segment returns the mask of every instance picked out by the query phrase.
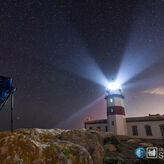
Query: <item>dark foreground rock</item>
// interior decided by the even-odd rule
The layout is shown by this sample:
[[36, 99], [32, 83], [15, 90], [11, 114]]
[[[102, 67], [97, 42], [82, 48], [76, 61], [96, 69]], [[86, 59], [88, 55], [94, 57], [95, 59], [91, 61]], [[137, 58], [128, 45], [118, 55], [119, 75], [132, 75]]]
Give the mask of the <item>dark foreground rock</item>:
[[87, 130], [83, 129], [75, 130], [49, 129], [19, 129], [12, 132], [0, 132], [0, 164], [104, 164], [110, 164], [115, 163], [124, 164], [151, 163], [158, 164], [156, 163], [162, 164], [164, 161], [160, 160], [149, 161], [145, 159], [139, 160], [135, 157], [134, 152], [136, 148], [140, 146], [143, 142], [139, 140], [120, 141], [117, 137], [112, 135], [111, 133], [92, 130]]

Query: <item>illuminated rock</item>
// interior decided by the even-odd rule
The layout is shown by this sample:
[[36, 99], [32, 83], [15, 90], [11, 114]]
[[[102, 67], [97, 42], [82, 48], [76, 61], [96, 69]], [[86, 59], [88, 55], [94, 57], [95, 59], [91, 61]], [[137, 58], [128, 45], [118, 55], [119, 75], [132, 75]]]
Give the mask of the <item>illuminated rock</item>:
[[89, 164], [93, 164], [92, 158], [86, 149], [78, 144], [75, 144], [71, 142], [63, 140], [59, 140], [56, 136], [63, 132], [63, 130], [57, 129], [48, 130], [36, 129], [22, 129], [18, 130], [15, 130], [14, 133], [6, 132], [1, 132], [0, 135], [0, 162], [5, 164], [9, 163], [28, 164], [45, 164], [49, 163], [56, 164], [58, 163], [63, 164], [71, 164], [69, 163], [75, 164], [80, 163]]
[[126, 141], [128, 142], [126, 143], [139, 143], [143, 141], [140, 139], [130, 139]]
[[103, 147], [100, 142], [101, 138], [100, 136], [98, 139], [98, 135], [99, 133], [97, 130], [97, 134], [93, 134], [93, 133], [87, 130], [83, 129], [79, 130], [77, 130], [63, 131], [59, 136], [58, 134], [59, 139], [64, 140], [66, 140], [71, 142], [75, 144], [81, 145], [82, 146], [86, 149], [87, 149], [91, 156], [94, 164], [99, 164], [103, 163], [104, 154], [104, 150]]

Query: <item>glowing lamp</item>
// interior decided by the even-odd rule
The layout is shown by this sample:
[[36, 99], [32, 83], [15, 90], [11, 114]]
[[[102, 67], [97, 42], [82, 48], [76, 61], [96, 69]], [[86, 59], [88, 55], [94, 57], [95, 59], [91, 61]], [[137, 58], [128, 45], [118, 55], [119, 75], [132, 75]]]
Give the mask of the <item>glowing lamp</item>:
[[106, 90], [117, 90], [121, 89], [121, 87], [118, 83], [114, 82], [111, 82], [110, 84], [109, 82], [106, 88]]

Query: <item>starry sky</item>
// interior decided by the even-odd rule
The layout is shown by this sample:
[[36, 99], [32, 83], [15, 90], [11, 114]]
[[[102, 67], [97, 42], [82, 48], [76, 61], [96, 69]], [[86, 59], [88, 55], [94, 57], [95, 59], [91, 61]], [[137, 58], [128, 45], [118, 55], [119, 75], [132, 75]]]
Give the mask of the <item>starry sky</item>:
[[[0, 74], [4, 76], [11, 76], [17, 90], [14, 97], [14, 128], [30, 128], [34, 127], [41, 128], [78, 128], [83, 127], [84, 120], [89, 116], [93, 119], [101, 119], [106, 118], [106, 112], [104, 96], [105, 90], [105, 79], [110, 80], [119, 78], [123, 85], [123, 90], [125, 97], [126, 116], [140, 116], [157, 113], [162, 114], [164, 113], [164, 48], [164, 0], [110, 0], [70, 0], [66, 1], [62, 0], [6, 0], [1, 2], [0, 7]], [[10, 129], [10, 99], [0, 113], [0, 131]]]

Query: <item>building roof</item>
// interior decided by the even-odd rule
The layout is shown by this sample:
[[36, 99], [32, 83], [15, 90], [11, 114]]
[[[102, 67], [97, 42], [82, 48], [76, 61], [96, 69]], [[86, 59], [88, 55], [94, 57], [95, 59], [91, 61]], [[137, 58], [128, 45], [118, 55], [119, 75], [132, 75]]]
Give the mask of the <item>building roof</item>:
[[162, 121], [163, 120], [164, 122], [164, 115], [148, 115], [150, 116], [138, 117], [132, 117], [126, 118], [126, 122], [136, 122], [149, 121]]
[[102, 123], [107, 123], [107, 119], [104, 119], [100, 120], [87, 120], [86, 119], [85, 124], [92, 124], [100, 123], [104, 124]]
[[[136, 122], [151, 121], [164, 121], [164, 115], [160, 115], [156, 114], [158, 115], [152, 115], [141, 117], [130, 117], [126, 118], [126, 122]], [[85, 124], [94, 124], [98, 123], [99, 124], [103, 124], [107, 123], [107, 119], [103, 119], [99, 120], [87, 120], [86, 119]]]

